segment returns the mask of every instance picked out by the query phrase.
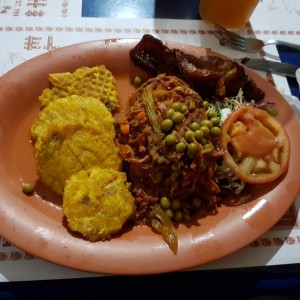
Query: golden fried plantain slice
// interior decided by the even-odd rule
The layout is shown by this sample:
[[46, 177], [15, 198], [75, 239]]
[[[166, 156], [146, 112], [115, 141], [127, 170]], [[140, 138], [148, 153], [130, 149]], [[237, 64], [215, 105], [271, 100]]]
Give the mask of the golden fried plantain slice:
[[[74, 127], [67, 126], [61, 127], [61, 131], [57, 130], [47, 135], [53, 137], [38, 144], [38, 147], [35, 147], [35, 155], [36, 159], [37, 173], [41, 181], [48, 186], [59, 195], [63, 195], [65, 181], [73, 174], [83, 169], [87, 169], [93, 166], [99, 166], [103, 168], [109, 168], [117, 170], [121, 169], [122, 162], [119, 156], [119, 150], [115, 144], [112, 136], [104, 132], [97, 131], [92, 128], [83, 128], [79, 126]], [[53, 127], [49, 127], [50, 132]]]
[[63, 197], [63, 212], [67, 219], [68, 225], [70, 229], [80, 233], [91, 241], [103, 240], [110, 239], [112, 235], [120, 231], [125, 223], [133, 216], [135, 209], [134, 199], [129, 190], [129, 183], [126, 182], [126, 173], [110, 169], [104, 169], [97, 167], [92, 168], [78, 172], [69, 178], [66, 182], [65, 191]]
[[92, 67], [83, 67], [76, 70], [72, 73], [68, 72], [62, 73], [54, 73], [49, 75], [49, 80], [52, 84], [52, 88], [46, 88], [40, 96], [39, 99], [43, 107], [46, 106], [55, 99], [66, 97], [73, 95], [77, 95], [93, 97], [103, 102], [108, 108], [111, 111], [118, 107], [118, 95], [115, 78], [109, 70], [103, 65]]
[[37, 119], [31, 127], [31, 135], [34, 142], [34, 147], [37, 166], [37, 172], [41, 181], [48, 186], [59, 195], [63, 194], [65, 180], [75, 172], [94, 165], [102, 166], [104, 168], [112, 168], [118, 170], [121, 168], [121, 160], [119, 156], [119, 151], [114, 142], [115, 135], [114, 124], [115, 121], [105, 105], [96, 99], [91, 97], [71, 96], [69, 97], [57, 99], [52, 102], [40, 112]]
[[74, 126], [91, 127], [104, 132], [110, 135], [114, 138], [115, 134], [114, 124], [115, 120], [111, 113], [103, 103], [92, 97], [85, 97], [75, 95], [54, 100], [46, 107], [40, 111], [38, 117], [32, 125], [31, 130], [31, 136], [37, 145], [40, 143], [50, 140], [57, 130], [61, 134], [64, 128]]

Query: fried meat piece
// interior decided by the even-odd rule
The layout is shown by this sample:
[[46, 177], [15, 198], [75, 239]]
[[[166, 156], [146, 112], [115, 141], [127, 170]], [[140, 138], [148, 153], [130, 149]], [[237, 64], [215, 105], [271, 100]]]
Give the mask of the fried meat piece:
[[93, 97], [103, 102], [107, 106], [110, 111], [112, 111], [118, 107], [118, 94], [116, 86], [116, 80], [112, 74], [104, 65], [99, 65], [101, 66], [79, 68], [72, 73], [68, 72], [62, 73], [54, 73], [49, 75], [49, 80], [51, 84], [51, 88], [44, 89], [42, 94], [40, 95], [39, 99], [42, 105], [45, 106], [55, 99], [75, 95], [79, 95], [87, 97]]
[[40, 112], [37, 119], [32, 126], [31, 132], [34, 144], [37, 172], [40, 180], [59, 195], [63, 195], [65, 181], [74, 173], [95, 165], [104, 168], [120, 169], [122, 164], [119, 155], [119, 151], [114, 142], [115, 135], [114, 126], [114, 119], [104, 104], [96, 99], [77, 96], [73, 96], [65, 98], [59, 99], [53, 101], [45, 108]]
[[163, 42], [155, 38], [151, 35], [145, 34], [141, 40], [130, 52], [130, 56], [134, 63], [149, 73], [154, 76], [165, 73], [169, 75], [174, 75], [178, 76], [180, 74], [178, 66], [176, 59], [175, 50], [170, 49], [163, 44]]
[[241, 88], [244, 92], [245, 99], [259, 101], [263, 99], [264, 94], [249, 77], [245, 72], [244, 68], [239, 64], [231, 60], [227, 60], [216, 56], [203, 56], [197, 57], [180, 51], [176, 51], [176, 55], [181, 74], [185, 81], [187, 81], [198, 92], [205, 98], [213, 96], [221, 99], [225, 97], [232, 97], [237, 95]]
[[80, 171], [69, 178], [66, 182], [65, 190], [63, 198], [63, 212], [67, 219], [68, 225], [72, 230], [80, 233], [91, 241], [103, 240], [110, 239], [112, 235], [120, 231], [125, 223], [133, 216], [135, 209], [134, 199], [129, 191], [129, 186], [126, 182], [126, 174], [112, 169], [102, 169], [98, 167], [92, 167], [92, 168]]
[[201, 56], [197, 57], [186, 53], [178, 49], [169, 49], [159, 40], [148, 34], [143, 36], [140, 42], [130, 51], [130, 55], [134, 63], [141, 68], [153, 75], [164, 73], [167, 75], [175, 75], [181, 78], [188, 83], [204, 98], [208, 100], [213, 97], [221, 98], [236, 96], [241, 88], [244, 95], [247, 100], [261, 101], [264, 97], [264, 93], [245, 72], [243, 66], [231, 60], [222, 58], [215, 56]]

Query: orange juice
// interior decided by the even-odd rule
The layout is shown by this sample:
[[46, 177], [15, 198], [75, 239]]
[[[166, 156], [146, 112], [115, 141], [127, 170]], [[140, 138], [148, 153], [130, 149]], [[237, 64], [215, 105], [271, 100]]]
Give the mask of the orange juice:
[[216, 23], [228, 29], [237, 29], [241, 28], [245, 26], [252, 14], [258, 4], [259, 0], [200, 0], [199, 10], [201, 18], [205, 21], [212, 23]]

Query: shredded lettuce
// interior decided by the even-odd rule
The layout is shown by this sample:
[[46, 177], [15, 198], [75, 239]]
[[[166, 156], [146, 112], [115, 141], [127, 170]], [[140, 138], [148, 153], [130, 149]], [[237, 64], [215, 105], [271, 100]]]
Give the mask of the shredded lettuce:
[[228, 167], [224, 165], [223, 161], [222, 160], [222, 164], [218, 166], [218, 167], [215, 173], [215, 179], [218, 185], [223, 188], [226, 189], [230, 190], [236, 194], [239, 195], [243, 190], [245, 186], [245, 182], [238, 178], [232, 173]]

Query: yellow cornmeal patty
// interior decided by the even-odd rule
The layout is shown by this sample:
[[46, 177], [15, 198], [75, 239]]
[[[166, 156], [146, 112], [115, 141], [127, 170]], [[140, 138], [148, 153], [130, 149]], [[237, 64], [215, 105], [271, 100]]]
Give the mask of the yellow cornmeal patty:
[[115, 133], [114, 128], [114, 119], [105, 105], [96, 99], [77, 96], [72, 96], [66, 98], [58, 99], [52, 102], [40, 112], [37, 119], [32, 126], [31, 131], [32, 137], [34, 141], [34, 146], [36, 161], [37, 173], [41, 181], [48, 186], [59, 195], [63, 195], [65, 181], [72, 175], [80, 170], [88, 168], [95, 165], [104, 168], [111, 168], [120, 171], [122, 163], [119, 154], [119, 150], [114, 142]]
[[91, 241], [110, 239], [111, 235], [121, 230], [125, 222], [132, 217], [135, 210], [134, 198], [128, 190], [129, 186], [126, 182], [126, 174], [112, 169], [102, 169], [98, 167], [93, 167], [89, 169], [80, 171], [72, 176], [66, 181], [65, 190], [63, 197], [63, 212], [67, 219], [69, 228], [74, 231], [79, 232]]
[[62, 73], [54, 73], [49, 75], [49, 80], [53, 87], [44, 89], [39, 98], [42, 106], [46, 106], [55, 99], [65, 97], [72, 95], [77, 95], [93, 97], [103, 102], [108, 108], [111, 111], [118, 107], [118, 94], [116, 86], [116, 79], [108, 69], [103, 65], [92, 67], [83, 67], [76, 70], [72, 73], [68, 72]]

